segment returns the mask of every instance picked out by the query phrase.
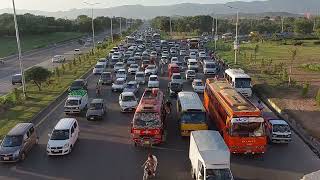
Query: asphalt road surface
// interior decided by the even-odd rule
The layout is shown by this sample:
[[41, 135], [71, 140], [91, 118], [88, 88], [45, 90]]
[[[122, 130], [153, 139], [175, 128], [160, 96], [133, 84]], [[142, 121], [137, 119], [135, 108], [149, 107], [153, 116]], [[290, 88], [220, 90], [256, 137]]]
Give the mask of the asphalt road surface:
[[[28, 52], [22, 55], [23, 64], [25, 69], [29, 68], [36, 65], [42, 66], [50, 69], [56, 65], [51, 62], [51, 58], [55, 55], [64, 55], [68, 59], [72, 59], [73, 55], [74, 49], [79, 48], [83, 52], [90, 50], [92, 45], [84, 47], [84, 46], [79, 44], [76, 40], [61, 44], [58, 44], [54, 47], [49, 47], [44, 49], [36, 50], [32, 52]], [[4, 64], [0, 64], [0, 95], [6, 94], [15, 87], [11, 83], [11, 77], [13, 74], [20, 73], [20, 68], [18, 58], [15, 56], [6, 59]], [[110, 32], [106, 30], [106, 32], [98, 34], [95, 38], [96, 42], [101, 41], [107, 36], [110, 36]], [[115, 29], [114, 32], [115, 33], [119, 32], [119, 29]]]
[[[157, 177], [152, 179], [171, 180], [187, 180], [191, 179], [190, 170], [190, 163], [188, 158], [189, 138], [180, 138], [178, 124], [174, 110], [167, 121], [168, 125], [168, 139], [166, 143], [152, 148], [133, 147], [130, 137], [129, 125], [133, 117], [133, 113], [121, 113], [118, 103], [118, 93], [111, 92], [111, 86], [104, 86], [102, 96], [107, 103], [107, 114], [102, 121], [88, 121], [83, 117], [76, 117], [79, 122], [80, 128], [80, 134], [78, 143], [75, 146], [71, 154], [61, 157], [48, 157], [46, 154], [46, 146], [48, 139], [48, 135], [54, 126], [61, 118], [66, 117], [63, 112], [64, 101], [54, 108], [47, 116], [42, 119], [38, 119], [38, 133], [40, 137], [40, 144], [33, 149], [24, 162], [16, 164], [0, 164], [0, 179], [69, 179], [86, 180], [91, 179], [138, 180], [142, 179], [143, 174], [143, 170], [141, 166], [146, 159], [148, 152], [154, 153], [158, 159], [158, 164]], [[300, 179], [303, 175], [314, 171], [320, 169], [320, 160], [295, 133], [293, 136], [293, 142], [287, 145], [269, 145], [266, 154], [260, 156], [236, 155], [232, 155], [231, 162], [231, 169], [236, 179], [243, 180], [291, 180]], [[90, 99], [95, 98], [95, 87], [98, 77], [92, 75], [88, 77], [89, 87], [89, 95]], [[160, 87], [163, 91], [167, 87], [168, 77], [161, 77]], [[191, 83], [186, 81], [184, 91], [191, 90]], [[145, 86], [141, 86], [139, 92], [140, 98]], [[209, 129], [215, 129], [211, 123]], [[257, 98], [253, 98], [252, 102], [256, 102]], [[198, 76], [204, 78], [200, 72]], [[131, 75], [129, 79], [133, 78]]]

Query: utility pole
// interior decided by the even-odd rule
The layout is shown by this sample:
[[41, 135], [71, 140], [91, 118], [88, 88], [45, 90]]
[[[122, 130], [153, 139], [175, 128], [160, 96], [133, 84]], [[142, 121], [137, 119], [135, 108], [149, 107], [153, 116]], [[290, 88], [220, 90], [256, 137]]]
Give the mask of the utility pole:
[[[95, 38], [94, 23], [93, 8], [92, 6], [91, 10], [92, 25], [92, 35], [93, 49], [95, 49]], [[93, 3], [83, 2], [88, 5], [93, 6], [101, 3]]]
[[120, 35], [122, 38], [122, 21], [121, 23], [122, 19], [120, 16]]
[[112, 43], [114, 42], [113, 37], [113, 31], [112, 33], [113, 29], [113, 17], [111, 17], [111, 27], [110, 31], [111, 35], [111, 39]]
[[214, 36], [215, 26], [214, 28], [215, 24], [215, 19], [216, 18], [212, 17], [212, 37], [214, 37]]
[[126, 29], [128, 29], [128, 19], [126, 17]]
[[237, 56], [239, 44], [238, 43], [238, 30], [239, 16], [239, 11], [237, 11], [237, 15], [236, 26], [236, 33], [235, 48], [234, 46], [235, 52], [235, 58], [234, 63], [237, 64]]
[[19, 31], [16, 15], [15, 3], [14, 0], [12, 0], [14, 15], [14, 21], [15, 25], [16, 37], [18, 52], [18, 58], [20, 65], [20, 71], [22, 79], [22, 85], [23, 95], [26, 99], [26, 91], [25, 80], [24, 69], [22, 59], [21, 46], [20, 42]]
[[215, 24], [216, 22], [215, 27], [216, 27], [214, 41], [215, 39], [215, 52], [217, 50], [217, 46], [218, 34], [218, 19], [217, 17], [216, 17], [215, 21], [216, 19]]
[[171, 16], [169, 17], [170, 23], [170, 36], [172, 36], [172, 27]]
[[284, 17], [281, 17], [281, 33], [285, 32], [284, 31]]

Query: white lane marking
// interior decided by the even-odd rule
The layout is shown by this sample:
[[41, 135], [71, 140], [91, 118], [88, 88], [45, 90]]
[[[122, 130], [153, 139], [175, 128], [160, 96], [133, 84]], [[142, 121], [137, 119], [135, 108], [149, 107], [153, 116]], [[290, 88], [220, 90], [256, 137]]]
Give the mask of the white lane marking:
[[11, 168], [10, 169], [10, 170], [16, 173], [18, 173], [32, 176], [37, 177], [44, 179], [55, 180], [68, 180], [70, 179], [59, 177], [50, 176], [46, 175], [37, 173], [29, 171], [21, 170], [16, 168], [18, 167], [14, 166]]
[[170, 148], [155, 146], [150, 147], [153, 149], [167, 150], [181, 152], [186, 152], [186, 150], [180, 149]]

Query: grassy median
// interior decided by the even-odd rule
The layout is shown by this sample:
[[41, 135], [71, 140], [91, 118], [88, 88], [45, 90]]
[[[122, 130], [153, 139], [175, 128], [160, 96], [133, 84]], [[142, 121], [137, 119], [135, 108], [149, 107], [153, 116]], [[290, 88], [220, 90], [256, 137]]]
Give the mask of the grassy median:
[[[81, 37], [85, 34], [84, 33], [72, 32], [54, 32], [54, 33], [38, 35], [29, 35], [23, 36], [25, 35], [20, 35], [22, 50], [23, 52], [28, 51], [34, 49], [45, 47], [48, 45], [61, 42], [64, 41]], [[8, 37], [0, 37], [0, 57], [3, 57], [17, 53], [17, 47], [16, 40], [15, 36], [9, 36], [11, 37], [6, 36]]]

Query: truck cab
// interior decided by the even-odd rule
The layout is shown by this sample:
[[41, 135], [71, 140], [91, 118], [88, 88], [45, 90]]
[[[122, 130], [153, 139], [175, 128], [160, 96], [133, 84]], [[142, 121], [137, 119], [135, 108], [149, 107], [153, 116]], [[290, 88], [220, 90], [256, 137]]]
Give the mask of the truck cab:
[[65, 101], [64, 112], [67, 114], [80, 114], [83, 110], [87, 108], [88, 102], [88, 95], [86, 90], [74, 90], [76, 91], [71, 91], [68, 96], [66, 102]]
[[267, 135], [270, 142], [275, 143], [287, 143], [291, 142], [291, 139], [292, 135], [290, 127], [286, 121], [281, 119], [267, 119], [266, 121], [266, 125]]

